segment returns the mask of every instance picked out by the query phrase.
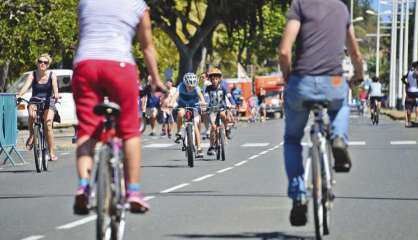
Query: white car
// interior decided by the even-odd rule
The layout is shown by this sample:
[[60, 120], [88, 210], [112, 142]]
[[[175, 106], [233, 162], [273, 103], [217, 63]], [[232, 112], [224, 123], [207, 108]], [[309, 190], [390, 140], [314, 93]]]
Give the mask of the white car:
[[[50, 69], [57, 77], [59, 88], [60, 98], [59, 103], [55, 104], [61, 118], [61, 124], [55, 123], [54, 122], [54, 126], [69, 126], [77, 124], [77, 120], [74, 101], [73, 98], [71, 83], [73, 71], [66, 69]], [[23, 127], [27, 127], [28, 123], [28, 113], [26, 103], [22, 102], [18, 107], [17, 118], [19, 128]], [[6, 92], [13, 93], [18, 93], [28, 76], [34, 72], [30, 71], [22, 74], [22, 75]], [[32, 90], [31, 87], [22, 97], [28, 100], [31, 98]]]

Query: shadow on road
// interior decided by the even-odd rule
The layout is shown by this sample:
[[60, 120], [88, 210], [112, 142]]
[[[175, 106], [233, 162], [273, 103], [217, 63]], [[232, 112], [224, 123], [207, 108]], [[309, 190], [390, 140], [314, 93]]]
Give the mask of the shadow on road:
[[68, 197], [72, 197], [75, 195], [67, 194], [50, 194], [34, 195], [24, 194], [20, 195], [18, 194], [15, 194], [11, 195], [0, 195], [0, 200], [7, 199], [28, 199], [45, 198], [55, 198]]
[[378, 197], [370, 196], [372, 197], [364, 196], [336, 196], [336, 199], [343, 199], [356, 200], [378, 200], [397, 201], [418, 201], [418, 197]]
[[35, 170], [0, 170], [0, 174], [3, 173], [14, 173], [18, 174], [27, 173], [33, 173], [37, 171]]
[[279, 232], [254, 233], [248, 232], [250, 233], [225, 234], [187, 234], [169, 235], [172, 237], [176, 237], [190, 239], [208, 238], [211, 239], [248, 239], [271, 240], [312, 240], [315, 238], [306, 236], [301, 236]]

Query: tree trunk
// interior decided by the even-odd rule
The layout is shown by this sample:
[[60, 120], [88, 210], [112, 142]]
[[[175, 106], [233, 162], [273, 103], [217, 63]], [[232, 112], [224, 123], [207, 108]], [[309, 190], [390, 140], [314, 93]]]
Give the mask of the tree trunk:
[[176, 85], [179, 85], [180, 84], [185, 73], [189, 72], [193, 72], [193, 55], [191, 51], [189, 50], [181, 52], [180, 53], [179, 70], [179, 74], [177, 80]]
[[0, 65], [0, 92], [5, 92], [7, 83], [8, 72], [9, 70], [10, 62], [11, 61], [7, 60], [6, 61], [4, 64]]

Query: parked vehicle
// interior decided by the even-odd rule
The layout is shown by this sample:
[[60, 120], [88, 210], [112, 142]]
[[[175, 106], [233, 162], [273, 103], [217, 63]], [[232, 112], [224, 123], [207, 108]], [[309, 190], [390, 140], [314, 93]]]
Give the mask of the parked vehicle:
[[268, 76], [255, 76], [255, 94], [258, 96], [262, 87], [266, 92], [266, 107], [267, 115], [274, 115], [279, 112], [281, 119], [283, 116], [283, 100], [284, 82], [283, 78], [279, 75], [272, 75]]
[[[59, 87], [59, 91], [61, 99], [59, 101], [60, 103], [55, 105], [58, 111], [61, 119], [61, 124], [54, 123], [55, 126], [59, 125], [66, 126], [77, 125], [77, 120], [75, 108], [75, 104], [73, 98], [71, 83], [72, 75], [73, 74], [72, 70], [64, 69], [51, 69], [57, 77]], [[17, 119], [19, 128], [26, 128], [28, 125], [28, 118], [27, 103], [21, 102], [18, 106]], [[24, 83], [27, 78], [33, 71], [29, 71], [22, 74], [20, 78], [9, 88], [8, 88], [7, 92], [12, 93], [17, 93], [22, 87]], [[30, 99], [31, 97], [32, 89], [30, 88], [22, 97], [26, 99]]]

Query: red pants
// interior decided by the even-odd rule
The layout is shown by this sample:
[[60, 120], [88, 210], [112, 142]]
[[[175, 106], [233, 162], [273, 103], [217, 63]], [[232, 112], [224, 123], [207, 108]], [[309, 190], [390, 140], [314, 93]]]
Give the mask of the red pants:
[[117, 135], [124, 140], [141, 135], [139, 131], [138, 96], [138, 71], [136, 65], [127, 63], [105, 60], [86, 60], [76, 64], [73, 75], [72, 86], [79, 126], [78, 130], [77, 137], [88, 136], [98, 139], [101, 133], [104, 117], [96, 115], [93, 111], [94, 106], [103, 102], [105, 96], [109, 97], [109, 100], [119, 104], [121, 111], [120, 115], [116, 118]]

